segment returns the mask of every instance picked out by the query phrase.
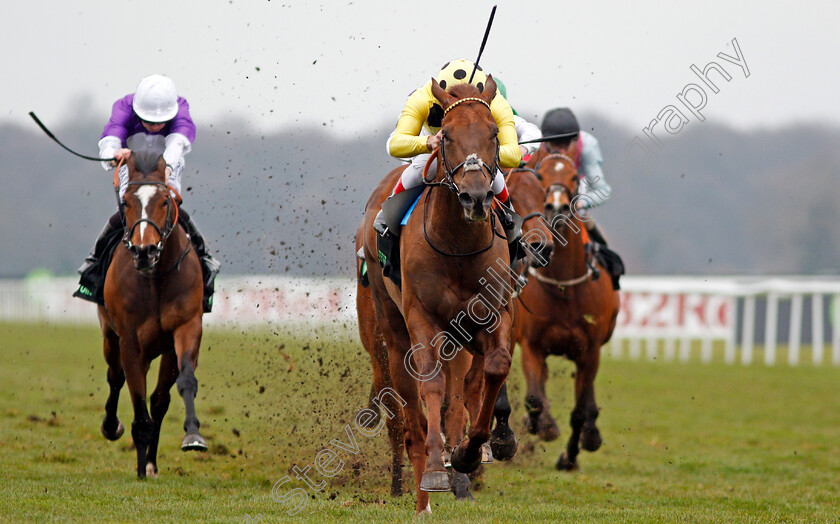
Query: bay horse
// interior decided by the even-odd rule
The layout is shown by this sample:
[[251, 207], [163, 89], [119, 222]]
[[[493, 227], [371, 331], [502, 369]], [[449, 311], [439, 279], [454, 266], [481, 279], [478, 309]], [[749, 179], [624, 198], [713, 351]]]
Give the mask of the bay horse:
[[[357, 280], [357, 309], [361, 342], [370, 356], [373, 375], [373, 381], [368, 408], [379, 414], [380, 405], [390, 416], [385, 421], [387, 426], [392, 455], [391, 467], [391, 496], [402, 496], [402, 460], [405, 448], [403, 433], [403, 419], [400, 407], [393, 397], [381, 393], [393, 387], [389, 365], [388, 352], [377, 317], [371, 289]], [[518, 172], [508, 178], [508, 188], [516, 211], [524, 216], [522, 242], [526, 253], [531, 258], [529, 264], [541, 267], [547, 264], [553, 249], [553, 243], [550, 231], [544, 222], [530, 219], [542, 216], [544, 191], [534, 175], [527, 172]], [[446, 383], [445, 400], [441, 415], [443, 422], [446, 448], [445, 458], [464, 436], [468, 412], [465, 402], [464, 379], [472, 364], [472, 355], [466, 351], [460, 351], [453, 359], [443, 363]], [[499, 425], [491, 432], [490, 443], [493, 458], [503, 460], [512, 458], [516, 450], [516, 440], [504, 417], [504, 429]], [[470, 479], [465, 474], [455, 471], [452, 476], [451, 483], [456, 500], [472, 500]], [[356, 233], [356, 251], [363, 246], [364, 220]], [[356, 257], [356, 275], [362, 275], [362, 260]], [[379, 425], [381, 419], [376, 418], [368, 420], [371, 427]], [[397, 173], [401, 173], [402, 168], [398, 168]]]
[[[108, 367], [107, 377], [110, 389], [101, 430], [107, 440], [118, 440], [125, 429], [116, 414], [121, 387], [127, 382], [134, 413], [131, 432], [136, 449], [138, 478], [158, 475], [157, 456], [161, 424], [170, 404], [170, 389], [175, 382], [185, 405], [186, 417], [184, 427], [186, 434], [180, 449], [207, 451], [207, 445], [200, 433], [194, 405], [198, 382], [195, 376], [202, 333], [202, 275], [199, 261], [184, 230], [177, 222], [179, 199], [165, 182], [165, 163], [161, 155], [136, 151], [127, 159], [128, 180], [124, 198], [125, 232], [121, 246], [117, 246], [107, 272], [104, 287], [104, 306], [98, 307], [98, 317], [104, 340], [104, 354]], [[152, 361], [159, 356], [161, 360], [157, 386], [150, 398], [151, 414], [146, 405], [146, 375]]]
[[[471, 424], [468, 434], [452, 451], [451, 462], [455, 470], [466, 474], [478, 468], [482, 459], [481, 447], [489, 439], [492, 411], [497, 394], [510, 369], [509, 339], [512, 309], [510, 291], [513, 278], [504, 271], [509, 265], [508, 244], [495, 238], [501, 235], [490, 210], [493, 199], [491, 183], [498, 167], [498, 128], [489, 107], [497, 88], [490, 75], [483, 91], [465, 83], [446, 92], [433, 80], [431, 91], [444, 109], [441, 148], [436, 152], [437, 170], [400, 235], [402, 287], [383, 277], [378, 261], [376, 233], [372, 225], [375, 215], [395, 184], [401, 168], [395, 169], [378, 185], [368, 201], [362, 231], [373, 309], [387, 349], [391, 380], [404, 404], [404, 444], [412, 464], [417, 488], [417, 513], [431, 512], [428, 492], [451, 490], [443, 459], [444, 439], [441, 435], [441, 408], [447, 385], [441, 360], [452, 359], [465, 347], [474, 355], [463, 381]], [[502, 282], [509, 286], [492, 295], [483, 285], [491, 268], [502, 270]]]
[[[528, 163], [544, 188], [545, 216], [554, 234], [555, 254], [546, 268], [529, 268], [530, 281], [518, 298], [512, 332], [514, 344], [519, 343], [527, 389], [525, 403], [527, 411], [526, 424], [528, 432], [548, 442], [559, 437], [559, 429], [550, 412], [545, 386], [548, 375], [546, 359], [550, 354], [564, 356], [575, 363], [575, 402], [570, 421], [572, 431], [565, 451], [557, 461], [556, 469], [571, 471], [578, 468], [577, 458], [581, 446], [588, 451], [596, 451], [603, 441], [595, 422], [599, 412], [595, 399], [594, 381], [599, 367], [601, 346], [608, 342], [614, 330], [619, 307], [619, 297], [604, 266], [589, 257], [585, 225], [580, 216], [572, 211], [578, 197], [579, 177], [574, 160], [565, 154], [552, 152], [544, 144]], [[504, 390], [498, 397], [496, 417], [509, 415], [511, 407]]]

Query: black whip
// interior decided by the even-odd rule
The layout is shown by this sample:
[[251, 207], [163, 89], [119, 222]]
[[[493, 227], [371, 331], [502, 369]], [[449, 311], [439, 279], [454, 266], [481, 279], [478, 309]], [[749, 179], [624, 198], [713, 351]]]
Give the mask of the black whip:
[[477, 59], [475, 61], [473, 70], [469, 78], [469, 83], [472, 83], [474, 76], [476, 70], [479, 64], [480, 59], [487, 41], [494, 17], [497, 6], [495, 4], [492, 9], [491, 13], [485, 32], [480, 48]]
[[579, 134], [579, 132], [571, 132], [573, 133], [568, 133], [546, 136], [536, 139], [525, 141], [519, 142], [519, 144], [539, 143], [549, 141], [565, 138], [573, 137]]
[[85, 159], [93, 161], [100, 161], [105, 162], [114, 161], [116, 158], [101, 158], [88, 156], [80, 154], [72, 150], [66, 146], [57, 139], [52, 132], [48, 130], [46, 126], [42, 123], [34, 113], [30, 111], [29, 114], [39, 127], [53, 140], [59, 145], [66, 150], [76, 156]]

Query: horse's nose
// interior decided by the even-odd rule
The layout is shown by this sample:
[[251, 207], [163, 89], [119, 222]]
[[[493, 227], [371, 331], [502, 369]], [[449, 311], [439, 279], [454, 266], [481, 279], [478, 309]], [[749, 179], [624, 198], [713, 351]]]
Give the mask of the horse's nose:
[[533, 254], [532, 261], [533, 265], [537, 267], [546, 267], [550, 262], [554, 247], [552, 243], [545, 244], [540, 242], [531, 242], [529, 251]]
[[494, 197], [494, 193], [490, 191], [485, 192], [481, 191], [462, 191], [458, 196], [458, 198], [463, 207], [469, 211], [476, 211], [481, 208], [485, 210], [489, 209]]
[[130, 255], [131, 253], [132, 258], [140, 260], [148, 260], [153, 259], [157, 257], [160, 251], [157, 245], [151, 244], [150, 245], [142, 246], [133, 245], [129, 247]]

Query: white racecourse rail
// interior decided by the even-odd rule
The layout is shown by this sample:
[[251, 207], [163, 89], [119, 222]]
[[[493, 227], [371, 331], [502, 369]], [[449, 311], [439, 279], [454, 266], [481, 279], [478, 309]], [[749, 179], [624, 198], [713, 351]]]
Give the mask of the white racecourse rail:
[[[623, 357], [625, 345], [630, 358], [641, 358], [643, 343], [647, 358], [658, 358], [662, 347], [662, 358], [689, 361], [693, 341], [699, 341], [701, 361], [712, 361], [714, 341], [723, 342], [725, 362], [749, 364], [754, 360], [757, 326], [763, 326], [763, 362], [768, 365], [776, 364], [776, 348], [782, 323], [787, 329], [788, 364], [798, 365], [804, 336], [803, 319], [810, 316], [810, 361], [818, 366], [825, 361], [826, 339], [830, 338], [831, 363], [840, 366], [840, 306], [825, 308], [826, 303], [833, 305], [840, 299], [840, 277], [704, 277], [700, 276], [662, 277], [623, 277], [621, 305], [616, 331], [608, 353], [615, 357]], [[218, 278], [213, 313], [204, 316], [205, 327], [216, 328], [266, 326], [275, 329], [355, 330], [355, 281], [344, 278], [297, 278], [266, 275]], [[96, 314], [93, 304], [70, 297], [76, 285], [76, 278], [35, 278], [23, 280], [0, 280], [0, 321], [96, 324]], [[757, 317], [757, 302], [763, 305], [763, 324]], [[803, 302], [807, 307], [807, 315], [803, 314]], [[790, 310], [784, 317], [780, 309]]]

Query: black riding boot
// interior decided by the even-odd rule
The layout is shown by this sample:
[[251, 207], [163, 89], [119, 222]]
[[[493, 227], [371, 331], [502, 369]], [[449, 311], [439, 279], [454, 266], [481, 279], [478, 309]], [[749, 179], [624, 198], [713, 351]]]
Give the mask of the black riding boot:
[[526, 253], [524, 249], [521, 245], [523, 219], [511, 209], [508, 204], [501, 204], [495, 207], [495, 211], [499, 219], [508, 242], [510, 263], [512, 269], [518, 261], [526, 257]]
[[591, 239], [595, 241], [604, 246], [607, 246], [607, 242], [603, 235], [600, 231], [598, 227], [594, 222], [595, 221], [591, 221], [586, 224], [587, 231]]
[[106, 223], [95, 242], [93, 249], [78, 271], [81, 275], [78, 288], [72, 295], [104, 306], [103, 288], [111, 251], [119, 241], [123, 230], [123, 224], [120, 212], [116, 212]]
[[407, 189], [399, 193], [390, 196], [383, 202], [382, 207], [374, 220], [373, 227], [378, 232], [377, 243], [377, 250], [383, 276], [390, 278], [399, 286], [401, 286], [401, 278], [399, 254], [399, 236], [401, 229], [401, 221], [408, 210], [424, 190], [425, 186], [421, 185]]
[[185, 229], [200, 260], [201, 264], [203, 280], [203, 308], [204, 312], [210, 312], [212, 307], [214, 288], [214, 280], [220, 269], [221, 265], [214, 257], [207, 252], [204, 239], [197, 227], [188, 214], [183, 209], [179, 209], [179, 221]]

